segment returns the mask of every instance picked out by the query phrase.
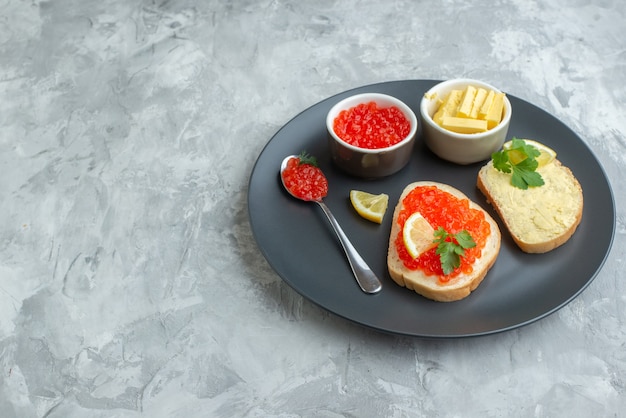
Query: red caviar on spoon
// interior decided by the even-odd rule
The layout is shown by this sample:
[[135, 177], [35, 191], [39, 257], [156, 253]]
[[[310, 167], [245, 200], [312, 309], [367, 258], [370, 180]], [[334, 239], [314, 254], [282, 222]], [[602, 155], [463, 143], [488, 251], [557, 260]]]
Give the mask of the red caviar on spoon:
[[289, 156], [283, 159], [280, 168], [280, 175], [284, 187], [293, 197], [303, 200], [317, 203], [323, 211], [333, 228], [344, 250], [351, 269], [358, 284], [363, 292], [371, 294], [379, 292], [383, 286], [379, 279], [363, 259], [345, 234], [337, 221], [323, 201], [328, 192], [328, 181], [319, 167], [315, 158], [303, 152], [298, 156]]
[[287, 160], [287, 164], [285, 168], [281, 173], [283, 183], [290, 193], [301, 200], [310, 201], [317, 201], [327, 196], [328, 190], [328, 182], [324, 174], [318, 166], [316, 158], [303, 152], [298, 156], [293, 156]]

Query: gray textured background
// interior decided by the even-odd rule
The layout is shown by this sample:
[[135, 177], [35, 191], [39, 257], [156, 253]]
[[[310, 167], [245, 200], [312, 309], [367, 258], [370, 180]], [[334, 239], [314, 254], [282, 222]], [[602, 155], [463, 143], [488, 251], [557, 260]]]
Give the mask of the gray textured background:
[[[381, 1], [280, 1], [0, 0], [0, 414], [4, 417], [232, 417], [556, 417], [568, 412], [578, 416], [617, 417], [626, 409], [625, 249], [626, 87], [626, 3], [620, 0]], [[248, 179], [258, 154], [276, 131], [298, 113], [328, 96], [365, 84], [402, 79], [442, 79], [468, 76], [484, 80], [555, 115], [580, 135], [601, 160], [614, 189], [618, 214], [615, 242], [607, 263], [592, 285], [564, 309], [533, 325], [491, 337], [446, 341], [428, 341], [376, 333], [328, 314], [295, 293], [270, 269], [251, 236], [246, 203]]]

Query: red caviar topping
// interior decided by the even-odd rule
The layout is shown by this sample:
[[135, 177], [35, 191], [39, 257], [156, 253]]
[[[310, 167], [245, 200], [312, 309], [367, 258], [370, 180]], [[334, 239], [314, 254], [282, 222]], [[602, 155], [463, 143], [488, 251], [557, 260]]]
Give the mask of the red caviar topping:
[[398, 107], [394, 106], [383, 108], [373, 102], [363, 103], [349, 109], [341, 111], [334, 121], [333, 129], [338, 137], [349, 144], [360, 148], [373, 149], [385, 148], [396, 144], [403, 140], [410, 132], [411, 126], [409, 121]]
[[285, 185], [295, 196], [308, 201], [314, 201], [319, 200], [326, 196], [328, 192], [328, 182], [321, 169], [314, 165], [309, 163], [302, 163], [299, 157], [293, 157], [287, 161], [287, 166], [282, 172], [282, 178]]
[[[420, 186], [412, 190], [402, 201], [403, 208], [400, 213], [397, 221], [401, 229], [395, 240], [396, 248], [400, 258], [406, 267], [413, 270], [419, 269], [428, 275], [437, 275], [440, 282], [446, 282], [462, 273], [471, 273], [473, 269], [472, 265], [481, 255], [482, 250], [491, 231], [482, 211], [470, 208], [468, 199], [460, 199], [434, 186]], [[436, 229], [441, 226], [451, 234], [455, 234], [463, 230], [467, 231], [476, 243], [476, 247], [465, 249], [465, 254], [461, 259], [461, 265], [448, 275], [444, 275], [439, 257], [436, 253], [436, 248], [427, 251], [415, 259], [409, 255], [403, 242], [402, 231], [405, 222], [412, 213], [420, 212], [425, 219]]]

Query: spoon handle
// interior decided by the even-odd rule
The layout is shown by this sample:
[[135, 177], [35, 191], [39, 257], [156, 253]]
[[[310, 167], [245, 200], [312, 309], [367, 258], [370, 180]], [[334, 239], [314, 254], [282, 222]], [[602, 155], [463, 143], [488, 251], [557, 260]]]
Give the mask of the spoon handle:
[[337, 221], [326, 204], [321, 201], [316, 201], [322, 209], [336, 233], [339, 239], [347, 257], [351, 268], [358, 284], [365, 293], [376, 293], [381, 290], [382, 284], [378, 278], [363, 259], [345, 234]]

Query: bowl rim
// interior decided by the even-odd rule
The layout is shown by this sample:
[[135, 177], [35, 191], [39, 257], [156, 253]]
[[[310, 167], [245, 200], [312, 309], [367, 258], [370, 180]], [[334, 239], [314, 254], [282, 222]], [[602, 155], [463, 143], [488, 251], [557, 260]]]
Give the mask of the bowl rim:
[[[414, 111], [405, 103], [401, 100], [393, 96], [383, 93], [368, 92], [361, 93], [344, 98], [331, 107], [326, 116], [326, 126], [328, 132], [337, 143], [351, 150], [367, 154], [376, 154], [390, 152], [402, 147], [411, 142], [416, 137], [419, 121]], [[376, 101], [377, 99], [391, 102], [401, 110], [410, 123], [411, 127], [407, 136], [397, 143], [388, 147], [378, 148], [363, 148], [352, 145], [341, 139], [334, 131], [333, 126], [334, 120], [341, 110], [346, 110], [369, 101]], [[346, 103], [353, 103], [347, 106]]]
[[502, 90], [486, 82], [480, 80], [468, 78], [456, 78], [443, 81], [433, 86], [425, 92], [420, 101], [420, 114], [423, 122], [441, 133], [449, 136], [455, 139], [471, 140], [475, 141], [483, 139], [490, 136], [506, 127], [510, 122], [512, 114], [512, 106], [505, 92], [504, 105], [505, 113], [504, 117], [496, 127], [481, 133], [466, 134], [454, 132], [446, 129], [435, 123], [430, 114], [426, 109], [427, 105], [434, 99], [433, 95], [439, 94], [440, 91], [445, 89], [451, 85], [456, 85], [463, 86], [472, 85], [487, 88], [499, 92], [503, 92]]

